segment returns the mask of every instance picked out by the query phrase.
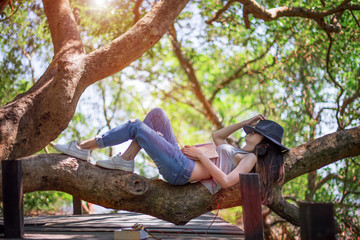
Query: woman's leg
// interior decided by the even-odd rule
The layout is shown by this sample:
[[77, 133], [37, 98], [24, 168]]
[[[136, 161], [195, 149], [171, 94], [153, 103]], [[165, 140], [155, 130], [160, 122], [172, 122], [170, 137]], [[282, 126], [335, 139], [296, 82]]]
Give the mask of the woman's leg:
[[78, 147], [81, 149], [86, 149], [93, 150], [98, 148], [98, 146], [96, 142], [96, 138], [91, 138], [93, 139], [88, 140], [78, 143]]
[[[153, 109], [145, 118], [144, 123], [139, 120], [131, 121], [111, 130], [96, 139], [99, 147], [105, 147], [119, 144], [129, 139], [133, 139], [135, 140], [132, 146], [135, 150], [132, 154], [139, 152], [140, 147], [144, 149], [156, 164], [160, 172], [169, 183], [178, 185], [187, 183], [194, 167], [194, 162], [186, 157], [181, 151], [178, 146], [169, 120], [162, 109]], [[113, 168], [112, 160], [105, 160], [103, 161], [98, 161], [97, 164], [103, 167], [109, 168]], [[136, 148], [135, 142], [139, 147]], [[107, 166], [102, 165], [104, 162]]]
[[[152, 129], [154, 130], [164, 137], [167, 141], [175, 146], [177, 146], [177, 142], [171, 126], [170, 121], [167, 116], [165, 112], [162, 109], [158, 108], [154, 108], [147, 114], [143, 122]], [[130, 145], [127, 149], [121, 156], [124, 160], [133, 160], [139, 152], [141, 148], [137, 143], [136, 141], [132, 141]]]
[[[158, 108], [154, 108], [148, 113], [143, 122], [162, 136], [170, 143], [177, 146], [176, 139], [171, 126], [170, 121], [165, 113], [162, 109]], [[128, 148], [122, 156], [126, 160], [131, 160], [135, 158], [135, 157], [142, 148], [133, 140]], [[91, 150], [99, 148], [96, 138], [94, 138], [78, 143], [78, 147], [82, 149], [87, 149]], [[107, 135], [113, 134], [118, 135], [122, 133], [119, 131], [112, 131], [114, 132]], [[114, 141], [110, 141], [110, 145], [116, 145], [113, 143], [117, 140], [112, 140]]]
[[139, 152], [140, 152], [141, 148], [137, 143], [138, 142], [132, 141], [128, 148], [126, 150], [121, 156], [124, 160], [129, 161], [135, 160], [134, 159]]
[[[176, 139], [171, 126], [170, 121], [163, 110], [159, 108], [155, 108], [150, 111], [145, 118], [142, 124], [152, 129], [153, 133], [152, 134], [163, 136], [162, 139], [173, 145], [174, 147], [178, 148], [176, 141]], [[106, 147], [114, 145], [119, 144], [135, 137], [134, 132], [137, 132], [136, 122], [141, 122], [138, 120], [130, 120], [129, 122], [122, 125], [116, 128], [112, 129], [101, 136], [97, 136], [95, 142], [97, 146], [102, 147]], [[126, 151], [122, 155], [118, 154], [111, 158], [107, 160], [102, 160], [95, 162], [98, 166], [111, 169], [118, 169], [128, 171], [134, 171], [134, 159], [138, 153], [142, 149], [136, 141], [132, 141], [132, 142]], [[94, 140], [83, 142], [82, 146], [92, 148], [90, 147], [95, 147]]]
[[174, 134], [172, 132], [156, 131], [147, 125], [139, 121], [136, 127], [136, 134], [134, 135], [134, 139], [147, 153], [150, 157], [156, 164], [158, 168], [160, 173], [170, 184], [179, 185], [186, 184], [188, 181], [191, 175], [195, 165], [194, 161], [191, 160], [184, 155], [179, 148], [176, 143], [176, 141], [172, 142], [165, 139], [166, 134], [171, 133], [170, 136]]

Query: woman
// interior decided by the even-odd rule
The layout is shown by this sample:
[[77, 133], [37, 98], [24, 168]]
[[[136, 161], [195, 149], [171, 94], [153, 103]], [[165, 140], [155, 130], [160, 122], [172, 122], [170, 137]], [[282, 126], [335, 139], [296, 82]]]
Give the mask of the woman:
[[[267, 120], [261, 114], [252, 118], [224, 128], [213, 133], [213, 138], [219, 157], [214, 161], [210, 159], [196, 147], [189, 146], [179, 149], [169, 120], [163, 110], [158, 107], [149, 112], [142, 123], [139, 119], [131, 120], [126, 123], [92, 139], [79, 143], [73, 142], [67, 145], [54, 145], [55, 149], [66, 154], [85, 160], [89, 160], [90, 150], [107, 147], [123, 143], [130, 139], [134, 139], [129, 147], [123, 154], [119, 154], [107, 160], [102, 160], [95, 162], [98, 166], [110, 169], [118, 169], [132, 172], [134, 168], [134, 159], [142, 147], [156, 164], [160, 173], [171, 185], [183, 185], [190, 182], [199, 181], [210, 191], [214, 194], [222, 188], [232, 187], [239, 182], [239, 173], [248, 173], [252, 171], [259, 173], [260, 177], [262, 198], [264, 203], [271, 202], [271, 189], [273, 182], [278, 183], [284, 180], [284, 172], [282, 152], [288, 149], [281, 144], [283, 128], [275, 122]], [[246, 144], [243, 148], [239, 149], [227, 144], [225, 140], [234, 132], [242, 128], [247, 134], [245, 140]], [[211, 181], [211, 176], [215, 181]]]

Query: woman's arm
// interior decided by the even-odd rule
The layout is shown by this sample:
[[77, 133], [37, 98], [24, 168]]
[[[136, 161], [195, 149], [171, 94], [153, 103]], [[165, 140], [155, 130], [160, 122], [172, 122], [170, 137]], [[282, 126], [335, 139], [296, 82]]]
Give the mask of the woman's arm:
[[205, 156], [201, 157], [199, 155], [199, 159], [207, 169], [210, 173], [211, 176], [219, 183], [222, 188], [227, 188], [231, 187], [235, 185], [239, 182], [239, 174], [242, 173], [249, 173], [255, 165], [256, 163], [256, 156], [253, 154], [247, 154], [244, 158], [243, 157], [237, 166], [233, 171], [228, 174], [226, 174], [221, 170], [212, 162]]
[[258, 115], [246, 120], [242, 121], [238, 123], [225, 127], [214, 132], [212, 135], [213, 140], [216, 146], [223, 144], [227, 143], [226, 142], [225, 140], [234, 132], [240, 129], [244, 126], [246, 125], [250, 125], [255, 126], [258, 122], [260, 120], [265, 120], [266, 118], [262, 115]]
[[[222, 188], [227, 188], [233, 186], [239, 182], [239, 173], [246, 173], [250, 172], [256, 163], [256, 156], [253, 154], [246, 154], [241, 160], [235, 169], [230, 173], [226, 174], [220, 169], [208, 158], [196, 148], [190, 146], [186, 146], [183, 150], [186, 154], [191, 155], [199, 159], [201, 162], [209, 172], [212, 177], [219, 183]], [[239, 157], [242, 156], [238, 154], [233, 157]]]

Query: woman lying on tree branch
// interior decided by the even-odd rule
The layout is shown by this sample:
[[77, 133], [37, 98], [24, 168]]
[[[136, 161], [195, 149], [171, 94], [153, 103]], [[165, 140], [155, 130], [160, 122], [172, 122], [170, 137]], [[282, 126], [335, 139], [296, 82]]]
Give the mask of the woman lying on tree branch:
[[[74, 142], [64, 145], [55, 145], [54, 148], [63, 153], [85, 160], [89, 160], [90, 150], [107, 147], [123, 143], [130, 139], [134, 139], [124, 154], [119, 154], [107, 160], [96, 161], [97, 166], [110, 169], [117, 169], [134, 172], [134, 159], [142, 147], [156, 164], [160, 173], [168, 183], [175, 185], [183, 185], [190, 182], [199, 181], [213, 194], [224, 188], [232, 187], [239, 182], [239, 173], [255, 172], [259, 174], [262, 200], [265, 205], [272, 201], [271, 190], [273, 183], [281, 183], [284, 178], [284, 163], [282, 153], [289, 150], [281, 144], [283, 133], [283, 128], [275, 122], [268, 120], [261, 114], [249, 119], [216, 131], [212, 134], [218, 157], [212, 158], [197, 147], [189, 146], [179, 149], [178, 145], [169, 120], [163, 109], [155, 108], [148, 113], [143, 122], [137, 119], [128, 122], [92, 139], [79, 143]], [[247, 134], [245, 139], [246, 145], [240, 149], [226, 143], [226, 139], [234, 132], [242, 128]]]

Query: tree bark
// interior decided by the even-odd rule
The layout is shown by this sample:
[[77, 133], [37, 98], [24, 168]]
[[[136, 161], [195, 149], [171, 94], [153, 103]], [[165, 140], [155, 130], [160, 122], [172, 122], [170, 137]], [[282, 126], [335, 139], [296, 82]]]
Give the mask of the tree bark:
[[9, 4], [10, 0], [1, 0], [0, 3], [0, 13], [2, 13], [6, 6]]
[[[118, 170], [112, 170], [104, 169], [74, 158], [58, 154], [43, 154], [20, 159], [23, 166], [23, 189], [24, 193], [35, 191], [53, 190], [66, 192], [84, 200], [93, 203], [109, 208], [133, 211], [148, 214], [176, 224], [184, 224], [196, 217], [206, 212], [217, 209], [216, 199], [221, 209], [233, 207], [241, 205], [241, 197], [239, 184], [227, 189], [223, 189], [213, 197], [207, 189], [200, 183], [189, 184], [182, 186], [173, 186], [160, 180], [147, 179], [138, 175]], [[360, 127], [333, 133], [292, 149], [285, 157], [286, 182], [296, 177], [344, 158], [360, 155]], [[294, 205], [287, 202], [281, 195], [281, 185], [273, 189], [274, 201], [269, 207], [277, 214], [295, 225], [299, 224], [298, 208]]]
[[295, 178], [304, 174], [318, 169], [332, 163], [342, 159], [354, 156], [360, 156], [360, 126], [353, 128], [340, 131], [330, 134], [301, 145], [288, 152], [285, 156], [286, 160], [285, 167], [286, 170], [285, 183]]
[[328, 32], [340, 32], [342, 25], [330, 23], [326, 23], [324, 19], [328, 16], [343, 12], [347, 10], [360, 10], [360, 5], [350, 3], [350, 0], [346, 0], [344, 1], [336, 7], [328, 10], [320, 11], [316, 11], [312, 9], [303, 8], [301, 7], [283, 6], [270, 9], [266, 9], [260, 5], [257, 1], [253, 0], [229, 0], [226, 5], [215, 13], [213, 17], [206, 22], [209, 24], [219, 19], [226, 10], [229, 9], [232, 4], [239, 2], [243, 5], [243, 16], [246, 28], [250, 28], [250, 20], [248, 15], [251, 14], [256, 18], [261, 19], [265, 21], [272, 21], [282, 17], [297, 17], [315, 20], [319, 25], [323, 29]]
[[[178, 224], [184, 224], [203, 213], [216, 209], [216, 203], [214, 198], [206, 188], [199, 183], [180, 186], [173, 186], [163, 181], [147, 179], [136, 174], [126, 172], [119, 170], [109, 170], [98, 167], [81, 160], [67, 156], [58, 154], [45, 154], [20, 159], [23, 167], [23, 188], [24, 193], [35, 191], [53, 190], [66, 192], [86, 201], [114, 209], [120, 209], [148, 214], [164, 220]], [[234, 188], [235, 201], [227, 201], [228, 197], [227, 193], [217, 195], [219, 203], [225, 207], [235, 206], [240, 204], [238, 189]]]
[[121, 70], [133, 61], [138, 58], [149, 49], [164, 35], [178, 15], [188, 2], [188, 0], [164, 0], [158, 2], [152, 9], [151, 11], [142, 18], [130, 29], [126, 33], [114, 40], [109, 44], [89, 54], [86, 58], [86, 75], [91, 76], [88, 83], [89, 85], [97, 81], [113, 74]]

